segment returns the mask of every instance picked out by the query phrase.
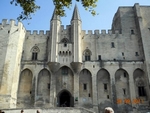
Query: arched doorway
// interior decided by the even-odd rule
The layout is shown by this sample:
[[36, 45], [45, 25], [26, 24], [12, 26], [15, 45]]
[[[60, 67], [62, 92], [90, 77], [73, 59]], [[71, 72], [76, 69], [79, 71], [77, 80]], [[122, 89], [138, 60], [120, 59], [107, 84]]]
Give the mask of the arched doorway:
[[73, 107], [73, 97], [71, 95], [69, 91], [65, 90], [61, 91], [58, 95], [57, 99], [59, 100], [57, 100], [58, 106], [59, 107]]

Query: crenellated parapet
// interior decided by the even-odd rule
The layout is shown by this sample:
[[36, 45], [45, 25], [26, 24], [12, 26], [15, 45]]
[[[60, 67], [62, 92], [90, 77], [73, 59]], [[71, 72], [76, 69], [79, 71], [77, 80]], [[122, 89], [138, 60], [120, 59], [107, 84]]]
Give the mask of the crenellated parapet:
[[18, 30], [24, 30], [25, 33], [26, 31], [26, 30], [23, 24], [21, 23], [23, 22], [12, 20], [14, 19], [7, 20], [9, 19], [3, 19], [1, 23], [0, 24], [0, 28], [1, 30], [5, 29], [6, 25], [8, 28], [8, 26], [13, 27], [18, 27]]
[[98, 37], [96, 38], [103, 37], [118, 37], [119, 35], [119, 37], [123, 35], [119, 33], [121, 32], [119, 30], [115, 30], [115, 33], [112, 32], [112, 30], [109, 30], [105, 31], [107, 30], [103, 30], [99, 31], [101, 30], [97, 30], [91, 31], [93, 30], [88, 30], [87, 32], [84, 30], [82, 30], [82, 36], [89, 36], [87, 35], [92, 36], [97, 36], [94, 38]]
[[[67, 26], [61, 25], [61, 34], [66, 34], [70, 31], [71, 25], [65, 25]], [[66, 27], [66, 28], [65, 29], [65, 27]]]
[[60, 30], [61, 35], [61, 39], [59, 40], [62, 40], [64, 38], [68, 38], [69, 40], [70, 36], [71, 32], [70, 34], [71, 28], [70, 30], [71, 26], [72, 25], [65, 25], [67, 26], [61, 25], [61, 32]]
[[43, 32], [45, 31], [43, 30], [39, 30], [41, 31], [36, 30], [30, 31], [32, 30], [27, 30], [26, 35], [35, 35], [33, 36], [37, 35], [40, 36], [45, 35], [49, 35], [50, 33], [50, 31]]
[[82, 34], [85, 35], [107, 35], [120, 34], [119, 30], [115, 30], [115, 33], [112, 33], [112, 30], [107, 30], [107, 33], [106, 30], [101, 30], [101, 33], [100, 30], [94, 30], [94, 33], [92, 30], [88, 30], [86, 34], [86, 31], [84, 30], [82, 30]]

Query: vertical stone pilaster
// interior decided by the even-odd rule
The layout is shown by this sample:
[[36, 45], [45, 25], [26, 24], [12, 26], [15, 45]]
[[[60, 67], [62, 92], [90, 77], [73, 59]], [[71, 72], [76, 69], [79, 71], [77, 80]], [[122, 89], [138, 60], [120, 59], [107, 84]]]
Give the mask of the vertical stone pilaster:
[[50, 91], [50, 106], [52, 107], [56, 107], [57, 106], [56, 97], [56, 77], [54, 73], [52, 73], [51, 78]]
[[93, 95], [92, 93], [93, 101], [93, 109], [94, 109], [96, 113], [98, 113], [98, 101], [96, 100], [98, 100], [97, 87], [97, 75], [94, 73], [92, 76], [92, 88], [93, 92], [92, 90]]
[[135, 88], [133, 76], [133, 70], [128, 71], [129, 73], [128, 72], [129, 76], [129, 84], [130, 98], [132, 107], [136, 106], [134, 105], [136, 104], [132, 103], [133, 99], [136, 99]]
[[111, 77], [110, 75], [110, 84], [111, 88], [110, 86], [111, 94], [111, 98], [112, 104], [114, 109], [117, 109], [117, 96], [116, 92], [115, 79], [115, 73], [112, 73]]
[[[38, 82], [38, 72], [37, 74], [35, 70], [37, 69], [35, 69], [33, 73], [33, 78], [35, 79], [31, 81], [35, 82], [34, 86], [35, 84], [34, 90], [32, 87], [32, 90], [35, 91], [31, 94], [34, 96], [34, 106], [36, 106], [36, 99], [38, 95], [37, 93], [38, 89], [38, 84], [37, 86]], [[33, 93], [34, 93], [34, 94], [33, 95]]]
[[77, 107], [79, 106], [79, 73], [75, 73], [74, 76], [74, 106]]

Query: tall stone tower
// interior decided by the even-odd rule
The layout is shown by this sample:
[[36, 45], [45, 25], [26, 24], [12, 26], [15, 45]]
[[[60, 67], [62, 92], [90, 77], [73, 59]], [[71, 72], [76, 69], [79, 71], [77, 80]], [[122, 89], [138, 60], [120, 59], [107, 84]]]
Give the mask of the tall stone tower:
[[16, 25], [14, 20], [11, 20], [9, 24], [8, 24], [7, 20], [3, 20], [1, 25], [0, 26], [1, 27], [0, 32], [1, 35], [0, 36], [1, 47], [0, 52], [0, 63], [1, 61], [0, 68], [1, 75], [0, 78], [0, 96], [1, 100], [0, 101], [4, 104], [0, 104], [0, 108], [14, 108], [16, 107], [17, 95], [18, 85], [20, 69], [22, 53], [23, 51], [23, 44], [25, 36], [26, 31], [21, 22], [18, 22], [18, 25]]
[[81, 20], [77, 7], [77, 5], [75, 5], [74, 11], [72, 16], [71, 23], [71, 28], [72, 40], [74, 44], [73, 47], [73, 53], [74, 57], [73, 58], [73, 62], [82, 62], [81, 47], [81, 32], [82, 28], [81, 30], [81, 24], [82, 24]]
[[49, 43], [52, 43], [49, 45], [51, 45], [50, 49], [49, 52], [50, 50], [49, 61], [52, 62], [58, 62], [57, 56], [58, 54], [58, 43], [57, 45], [59, 37], [61, 35], [59, 35], [61, 24], [60, 17], [57, 15], [56, 15], [55, 11], [56, 13], [56, 9], [55, 9], [52, 16], [50, 26], [51, 30], [49, 31], [51, 31], [50, 34], [51, 40], [49, 40]]

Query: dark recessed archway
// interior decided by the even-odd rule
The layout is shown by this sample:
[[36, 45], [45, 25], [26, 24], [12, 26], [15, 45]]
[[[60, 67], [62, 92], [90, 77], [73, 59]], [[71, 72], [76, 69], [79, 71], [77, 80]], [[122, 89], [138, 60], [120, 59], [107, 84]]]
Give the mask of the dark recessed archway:
[[57, 103], [58, 101], [58, 107], [72, 107], [73, 105], [73, 97], [72, 97], [70, 92], [66, 90], [61, 91], [58, 95], [57, 100], [58, 98]]

